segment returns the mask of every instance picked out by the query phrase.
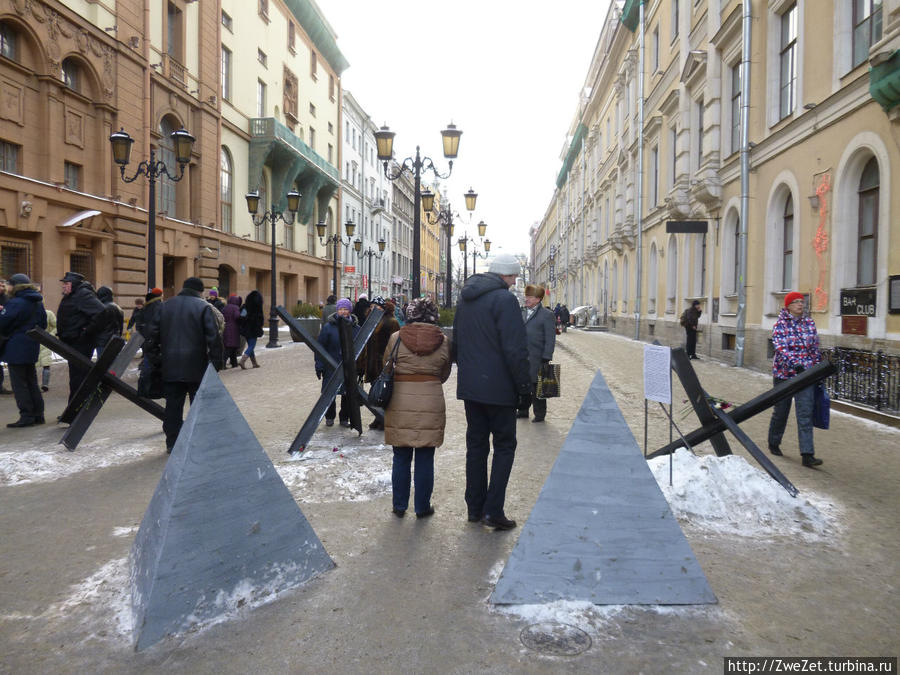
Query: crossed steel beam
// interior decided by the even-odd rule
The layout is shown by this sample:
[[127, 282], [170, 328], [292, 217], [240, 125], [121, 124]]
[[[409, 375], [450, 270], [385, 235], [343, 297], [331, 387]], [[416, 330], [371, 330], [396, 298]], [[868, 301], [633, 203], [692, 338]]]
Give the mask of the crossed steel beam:
[[356, 379], [355, 362], [371, 337], [383, 314], [383, 310], [375, 305], [350, 345], [350, 324], [346, 325], [345, 332], [339, 333], [342, 337], [342, 360], [339, 365], [308, 331], [282, 306], [276, 306], [276, 312], [288, 326], [302, 337], [307, 346], [327, 364], [332, 371], [315, 405], [288, 450], [288, 454], [294, 454], [303, 450], [317, 429], [328, 408], [335, 399], [341, 385], [345, 382], [349, 383], [345, 390], [350, 397], [351, 419], [351, 426], [361, 434], [362, 430], [359, 414], [359, 403], [365, 405], [379, 420], [383, 420], [384, 410], [369, 403], [368, 394]]

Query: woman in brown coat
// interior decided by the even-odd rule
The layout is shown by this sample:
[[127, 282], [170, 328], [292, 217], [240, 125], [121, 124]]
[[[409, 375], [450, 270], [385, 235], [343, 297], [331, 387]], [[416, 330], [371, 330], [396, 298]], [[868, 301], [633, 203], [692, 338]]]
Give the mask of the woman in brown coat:
[[394, 374], [394, 388], [392, 397], [385, 414], [385, 442], [393, 446], [392, 486], [393, 490], [393, 513], [399, 517], [404, 516], [409, 504], [411, 463], [415, 455], [414, 482], [415, 486], [414, 507], [417, 518], [430, 517], [434, 512], [431, 502], [434, 478], [434, 449], [442, 444], [446, 419], [442, 383], [448, 379], [451, 365], [449, 343], [437, 325], [438, 309], [429, 298], [419, 298], [410, 303], [407, 309], [407, 324], [391, 337], [384, 352], [384, 361], [388, 359], [398, 339], [400, 343]]

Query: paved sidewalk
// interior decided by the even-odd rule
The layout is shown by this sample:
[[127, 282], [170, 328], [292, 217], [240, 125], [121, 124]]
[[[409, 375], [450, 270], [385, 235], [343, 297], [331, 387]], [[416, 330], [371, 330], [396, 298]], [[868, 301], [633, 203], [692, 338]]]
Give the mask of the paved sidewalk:
[[[287, 483], [338, 568], [268, 604], [212, 628], [163, 642], [135, 655], [122, 622], [127, 619], [120, 580], [128, 578], [125, 558], [166, 460], [159, 422], [113, 394], [77, 453], [68, 453], [57, 444], [63, 429], [52, 426], [0, 431], [0, 452], [34, 452], [34, 461], [79, 467], [56, 480], [13, 485], [0, 472], [0, 672], [149, 672], [158, 670], [227, 673], [258, 672], [721, 672], [724, 655], [896, 655], [900, 642], [898, 589], [900, 550], [900, 432], [835, 412], [830, 432], [816, 432], [817, 453], [825, 462], [819, 471], [801, 468], [792, 419], [777, 463], [801, 491], [832, 503], [840, 521], [830, 539], [805, 541], [796, 537], [754, 538], [718, 535], [684, 525], [685, 533], [720, 603], [712, 606], [672, 608], [573, 608], [570, 621], [590, 635], [593, 645], [578, 657], [549, 656], [523, 647], [519, 633], [539, 615], [533, 608], [501, 613], [485, 602], [522, 528], [503, 533], [467, 523], [464, 500], [464, 412], [455, 395], [455, 371], [446, 385], [448, 422], [445, 444], [436, 454], [435, 517], [397, 519], [390, 514], [390, 448], [382, 448], [383, 434], [322, 427], [314, 440], [320, 449], [305, 460], [289, 460], [285, 451], [319, 393], [310, 351], [301, 344], [275, 350], [259, 349], [261, 369], [223, 371], [223, 381]], [[562, 364], [564, 397], [550, 402], [547, 424], [519, 420], [519, 446], [509, 489], [507, 514], [523, 523], [535, 501], [596, 370], [600, 367], [640, 446], [643, 438], [642, 344], [617, 336], [571, 330], [559, 338], [557, 360]], [[706, 361], [692, 362], [709, 393], [739, 403], [769, 388], [767, 376]], [[55, 367], [46, 418], [62, 412], [66, 387], [64, 370]], [[668, 442], [668, 428], [661, 413], [651, 412], [650, 449]], [[767, 414], [741, 425], [764, 446]], [[0, 420], [13, 419], [13, 402], [0, 399]], [[111, 461], [112, 465], [96, 469], [84, 460]], [[691, 415], [683, 423], [687, 431], [697, 424]]]

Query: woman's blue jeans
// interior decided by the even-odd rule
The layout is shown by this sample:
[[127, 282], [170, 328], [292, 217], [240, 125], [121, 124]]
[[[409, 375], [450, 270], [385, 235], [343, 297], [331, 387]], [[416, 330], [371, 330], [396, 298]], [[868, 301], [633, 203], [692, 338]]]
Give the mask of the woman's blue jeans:
[[393, 508], [404, 511], [408, 509], [411, 484], [411, 464], [415, 454], [414, 481], [415, 492], [414, 497], [414, 509], [417, 514], [427, 512], [431, 507], [431, 499], [434, 481], [434, 447], [426, 447], [418, 448], [398, 446], [393, 446], [392, 486], [393, 492]]
[[[793, 399], [795, 403], [796, 417], [798, 429], [798, 438], [800, 453], [814, 455], [813, 430], [813, 416], [815, 385], [811, 385], [794, 394]], [[787, 397], [774, 404], [768, 435], [768, 443], [770, 447], [778, 447], [782, 440], [790, 411], [792, 397]], [[773, 383], [777, 385], [784, 381], [773, 377]]]
[[246, 349], [244, 353], [246, 356], [251, 357], [255, 356], [255, 346], [257, 342], [258, 337], [251, 337], [253, 338], [247, 337], [247, 345]]

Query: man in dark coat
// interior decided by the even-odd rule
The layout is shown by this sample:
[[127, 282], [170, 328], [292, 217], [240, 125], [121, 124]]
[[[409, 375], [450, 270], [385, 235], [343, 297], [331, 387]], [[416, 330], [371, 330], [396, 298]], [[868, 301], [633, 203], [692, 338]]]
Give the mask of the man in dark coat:
[[[337, 322], [341, 320], [351, 321], [352, 327], [352, 334], [355, 339], [359, 329], [356, 318], [351, 312], [352, 304], [349, 299], [343, 298], [336, 303], [336, 312], [330, 316], [323, 326], [318, 337], [318, 342], [339, 365], [343, 361], [342, 357]], [[322, 380], [322, 389], [334, 371], [316, 353], [315, 358], [315, 369], [317, 377]], [[339, 415], [341, 426], [350, 427], [350, 414], [348, 397], [342, 395]], [[336, 410], [336, 404], [333, 400], [325, 414], [326, 426], [333, 426]], [[342, 394], [346, 386], [355, 386], [355, 383], [344, 383], [338, 393]]]
[[138, 321], [145, 302], [146, 301], [142, 298], [135, 299], [135, 304], [128, 322], [126, 328], [130, 331], [135, 325]]
[[240, 324], [239, 320], [242, 301], [242, 297], [235, 295], [231, 295], [222, 313], [224, 320], [223, 345], [226, 359], [233, 369], [238, 366], [237, 356], [240, 346]]
[[[104, 324], [105, 308], [97, 296], [92, 285], [81, 274], [68, 271], [61, 280], [63, 297], [57, 312], [57, 331], [59, 339], [86, 357], [91, 358], [97, 337]], [[88, 371], [69, 361], [69, 401], [73, 398]]]
[[[526, 330], [529, 366], [529, 373], [534, 414], [533, 422], [538, 423], [544, 421], [546, 414], [546, 399], [537, 399], [536, 394], [538, 374], [541, 367], [551, 361], [555, 346], [556, 326], [554, 313], [542, 306], [541, 301], [545, 294], [545, 289], [538, 285], [527, 285], [525, 291], [525, 307], [522, 312]], [[527, 406], [518, 410], [518, 417], [527, 418], [529, 414]]]
[[699, 319], [701, 314], [701, 304], [699, 300], [694, 300], [689, 308], [683, 314], [681, 321], [686, 333], [686, 346], [685, 350], [689, 358], [693, 360], [698, 360], [696, 353], [697, 336]]
[[35, 364], [39, 353], [40, 344], [25, 334], [35, 326], [47, 329], [47, 316], [43, 304], [43, 298], [26, 274], [13, 274], [7, 283], [8, 300], [0, 313], [0, 335], [8, 338], [0, 348], [0, 358], [8, 364], [12, 389], [19, 411], [19, 419], [6, 425], [11, 428], [26, 427], [44, 423], [44, 403], [38, 383]]
[[193, 401], [209, 363], [220, 371], [223, 364], [222, 344], [212, 306], [203, 299], [203, 282], [198, 278], [189, 276], [179, 294], [163, 303], [160, 312], [147, 327], [148, 352], [154, 367], [161, 367], [166, 406], [163, 427], [166, 436], [167, 452], [171, 453], [183, 423], [184, 402], [187, 395]]
[[[5, 290], [6, 288], [6, 279], [0, 279], [0, 311], [8, 300]], [[4, 372], [1, 364], [0, 366], [0, 395], [7, 395], [12, 394], [12, 391], [4, 388], [3, 384], [4, 380]], [[0, 358], [0, 362], [2, 362], [3, 358]]]
[[570, 318], [570, 314], [569, 310], [565, 304], [563, 304], [559, 312], [559, 316], [562, 332], [567, 332], [567, 328], [569, 325]]
[[[487, 273], [471, 275], [462, 289], [454, 321], [452, 356], [458, 365], [457, 398], [464, 401], [467, 422], [466, 485], [465, 495], [470, 523], [481, 521], [496, 529], [513, 529], [515, 521], [507, 518], [504, 512], [505, 494], [516, 450], [516, 408], [528, 407], [530, 396], [529, 372], [525, 329], [517, 300], [509, 290], [520, 270], [519, 263], [513, 255], [502, 254], [494, 258]], [[494, 451], [489, 483], [487, 465], [492, 435]]]
[[113, 292], [108, 286], [101, 286], [96, 290], [97, 298], [104, 304], [104, 316], [101, 327], [99, 331], [95, 347], [98, 355], [103, 351], [110, 339], [114, 336], [122, 336], [124, 323], [124, 313], [120, 307], [113, 301]]
[[321, 319], [323, 323], [328, 320], [329, 317], [336, 312], [336, 304], [337, 298], [334, 294], [328, 296], [326, 300], [326, 304], [322, 307], [321, 314]]

